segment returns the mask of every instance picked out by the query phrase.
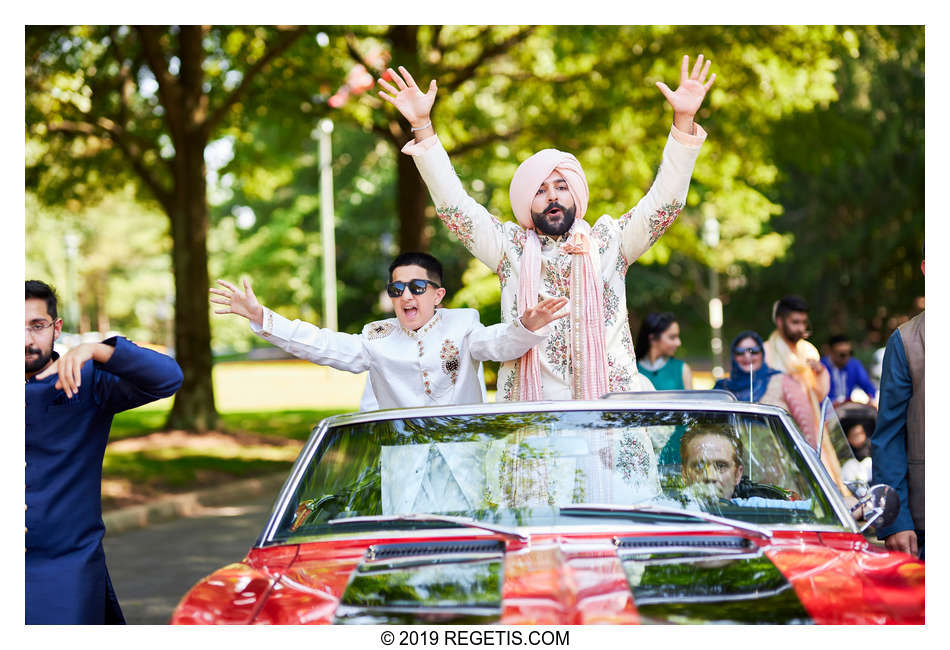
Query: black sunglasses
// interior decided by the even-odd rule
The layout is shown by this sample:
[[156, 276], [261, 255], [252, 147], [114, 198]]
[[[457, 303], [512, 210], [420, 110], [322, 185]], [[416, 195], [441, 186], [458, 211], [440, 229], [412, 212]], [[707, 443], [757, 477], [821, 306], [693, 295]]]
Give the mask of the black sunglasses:
[[414, 295], [420, 295], [425, 293], [429, 284], [437, 289], [441, 287], [438, 284], [430, 280], [420, 279], [413, 279], [407, 282], [396, 281], [389, 282], [386, 286], [388, 295], [393, 298], [401, 297], [408, 285], [410, 292]]
[[754, 355], [762, 354], [762, 347], [748, 347], [746, 348], [738, 348], [734, 350], [735, 356], [742, 356], [747, 353]]

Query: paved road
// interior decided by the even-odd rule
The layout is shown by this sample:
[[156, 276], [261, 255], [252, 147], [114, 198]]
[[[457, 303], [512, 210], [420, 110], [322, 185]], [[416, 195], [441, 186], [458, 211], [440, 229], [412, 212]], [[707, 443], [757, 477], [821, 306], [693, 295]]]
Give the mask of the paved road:
[[103, 545], [111, 578], [128, 624], [167, 624], [173, 610], [185, 593], [198, 581], [219, 567], [242, 560], [262, 529], [277, 493], [269, 493], [239, 505], [206, 509], [202, 516], [184, 518], [114, 535], [106, 534]]

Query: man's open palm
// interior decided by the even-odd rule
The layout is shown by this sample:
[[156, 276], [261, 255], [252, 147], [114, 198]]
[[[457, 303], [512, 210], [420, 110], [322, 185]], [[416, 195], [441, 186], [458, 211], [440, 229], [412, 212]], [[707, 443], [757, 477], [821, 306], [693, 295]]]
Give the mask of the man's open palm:
[[707, 92], [711, 87], [716, 77], [714, 72], [707, 82], [706, 78], [712, 61], [707, 60], [703, 66], [704, 57], [700, 53], [691, 72], [689, 70], [689, 55], [684, 55], [682, 62], [680, 84], [674, 92], [664, 82], [657, 82], [656, 85], [673, 108], [674, 113], [694, 116], [699, 109]]

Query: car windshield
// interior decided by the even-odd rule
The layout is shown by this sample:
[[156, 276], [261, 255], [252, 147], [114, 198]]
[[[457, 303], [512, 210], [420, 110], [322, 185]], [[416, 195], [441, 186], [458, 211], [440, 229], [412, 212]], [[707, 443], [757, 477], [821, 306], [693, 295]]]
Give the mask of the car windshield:
[[[484, 523], [509, 526], [590, 525], [592, 517], [642, 522], [662, 516], [655, 513], [614, 512], [592, 505], [651, 505], [716, 515], [758, 525], [793, 524], [839, 524], [827, 498], [777, 416], [716, 411], [662, 410], [588, 410], [445, 415], [380, 420], [330, 427], [323, 436], [282, 515], [273, 542], [308, 538], [334, 533], [390, 528], [402, 515], [427, 514], [469, 518]], [[437, 518], [402, 518], [399, 528], [445, 527]]]

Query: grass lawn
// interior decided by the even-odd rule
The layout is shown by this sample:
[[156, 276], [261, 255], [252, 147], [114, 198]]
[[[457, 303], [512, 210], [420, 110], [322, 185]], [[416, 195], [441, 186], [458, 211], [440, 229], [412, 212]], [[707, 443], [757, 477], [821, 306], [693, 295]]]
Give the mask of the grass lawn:
[[221, 420], [219, 431], [203, 435], [176, 434], [162, 430], [172, 403], [171, 398], [117, 414], [114, 420], [103, 466], [103, 507], [107, 509], [140, 503], [167, 493], [189, 491], [238, 479], [288, 471], [314, 426], [327, 416], [357, 410], [366, 376], [346, 373], [304, 362], [294, 361], [233, 362], [216, 364], [213, 373], [216, 403]]
[[[220, 413], [221, 429], [230, 432], [248, 432], [304, 441], [309, 437], [312, 427], [327, 416], [354, 411], [351, 407], [313, 410], [301, 409], [266, 411], [245, 411]], [[110, 442], [146, 435], [161, 430], [168, 415], [168, 410], [136, 409], [117, 414], [114, 419], [110, 436]]]
[[138, 409], [118, 414], [115, 419], [103, 463], [103, 506], [105, 510], [142, 503], [169, 493], [186, 492], [251, 477], [288, 472], [314, 425], [327, 416], [352, 411], [352, 407], [335, 409], [240, 412], [222, 413], [220, 430], [200, 435], [161, 431], [168, 411]]

